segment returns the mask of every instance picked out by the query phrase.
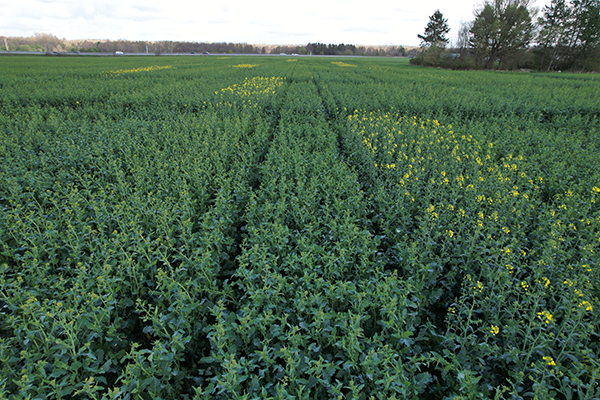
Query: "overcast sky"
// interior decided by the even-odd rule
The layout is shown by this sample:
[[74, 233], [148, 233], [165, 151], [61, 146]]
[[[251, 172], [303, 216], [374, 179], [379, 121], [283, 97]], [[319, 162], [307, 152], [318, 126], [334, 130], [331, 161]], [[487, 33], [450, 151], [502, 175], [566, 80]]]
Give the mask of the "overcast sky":
[[[306, 44], [311, 42], [356, 44], [361, 45], [419, 45], [417, 34], [422, 34], [430, 17], [438, 8], [447, 19], [451, 29], [448, 37], [454, 39], [461, 22], [472, 21], [474, 9], [482, 0], [411, 0], [304, 0], [287, 3], [263, 0], [168, 0], [106, 0], [102, 1], [92, 0], [2, 0], [0, 11], [0, 36], [31, 36], [36, 32], [53, 34], [62, 39], [161, 40], [211, 42], [246, 42], [252, 44]], [[540, 8], [549, 1], [539, 0], [534, 4]]]

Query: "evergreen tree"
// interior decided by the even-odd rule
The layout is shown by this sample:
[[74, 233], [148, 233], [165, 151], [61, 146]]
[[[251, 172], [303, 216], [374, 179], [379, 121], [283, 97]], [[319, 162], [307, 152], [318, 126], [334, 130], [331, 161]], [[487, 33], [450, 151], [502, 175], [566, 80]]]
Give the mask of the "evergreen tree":
[[434, 14], [430, 16], [430, 20], [425, 29], [424, 35], [418, 35], [418, 37], [421, 41], [421, 47], [428, 47], [435, 46], [443, 48], [448, 44], [449, 40], [445, 35], [449, 32], [450, 29], [447, 23], [447, 19], [444, 19], [443, 14], [437, 9]]

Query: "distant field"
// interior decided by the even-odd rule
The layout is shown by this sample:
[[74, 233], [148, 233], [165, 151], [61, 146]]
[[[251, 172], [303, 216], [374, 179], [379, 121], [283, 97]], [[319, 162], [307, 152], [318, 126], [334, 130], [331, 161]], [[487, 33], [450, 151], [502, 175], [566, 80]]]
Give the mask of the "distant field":
[[411, 67], [406, 59], [306, 57], [93, 57], [0, 57], [0, 398], [17, 399], [477, 399], [498, 398], [583, 399], [600, 398], [600, 129], [600, 76], [594, 75], [452, 71]]

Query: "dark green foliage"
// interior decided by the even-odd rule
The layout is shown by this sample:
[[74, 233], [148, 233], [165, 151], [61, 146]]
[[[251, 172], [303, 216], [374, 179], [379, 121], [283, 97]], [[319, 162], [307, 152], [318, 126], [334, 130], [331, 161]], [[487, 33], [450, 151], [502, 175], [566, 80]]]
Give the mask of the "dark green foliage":
[[360, 55], [359, 50], [354, 45], [348, 44], [332, 44], [314, 43], [310, 43], [304, 47], [308, 53], [318, 55]]
[[517, 0], [495, 0], [490, 2], [486, 2], [481, 10], [477, 12], [470, 30], [470, 44], [477, 64], [489, 69], [498, 65], [502, 68], [507, 68], [514, 62], [513, 58], [521, 51], [525, 50], [533, 38], [534, 25], [531, 20], [530, 12], [525, 1]]
[[538, 22], [541, 29], [538, 40], [538, 47], [536, 54], [540, 67], [546, 70], [595, 69], [592, 63], [600, 60], [597, 53], [600, 42], [600, 3], [596, 0], [573, 0], [569, 1], [563, 0], [553, 0], [550, 5], [545, 6], [542, 11], [543, 15]]
[[0, 98], [0, 397], [10, 399], [281, 399], [598, 398], [600, 208], [599, 81], [592, 75], [463, 72], [413, 68], [403, 60], [237, 57], [88, 58], [1, 57]]

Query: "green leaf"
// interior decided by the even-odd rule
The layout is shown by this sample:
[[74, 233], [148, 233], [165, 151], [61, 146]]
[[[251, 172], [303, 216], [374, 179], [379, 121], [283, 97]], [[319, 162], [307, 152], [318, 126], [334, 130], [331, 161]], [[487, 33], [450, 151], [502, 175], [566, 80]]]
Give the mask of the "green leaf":
[[66, 374], [67, 372], [66, 370], [62, 369], [55, 369], [48, 375], [52, 378], [57, 378], [61, 376]]

